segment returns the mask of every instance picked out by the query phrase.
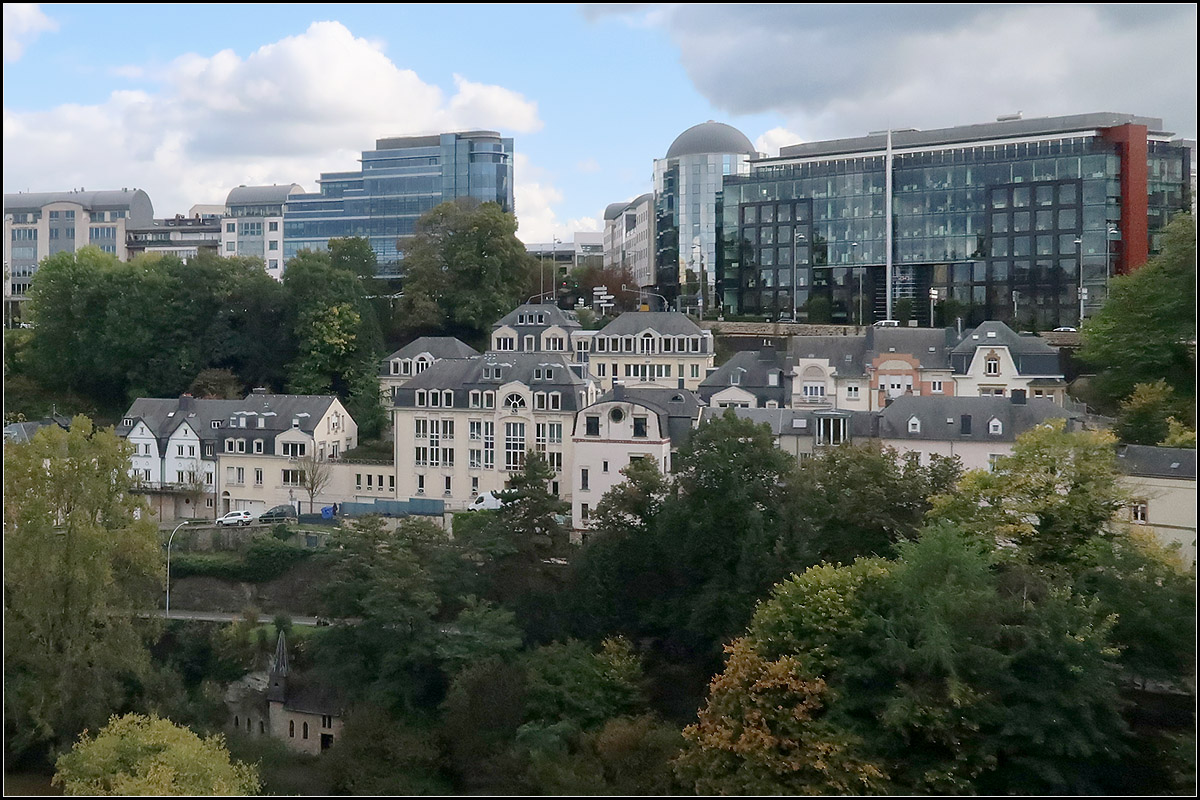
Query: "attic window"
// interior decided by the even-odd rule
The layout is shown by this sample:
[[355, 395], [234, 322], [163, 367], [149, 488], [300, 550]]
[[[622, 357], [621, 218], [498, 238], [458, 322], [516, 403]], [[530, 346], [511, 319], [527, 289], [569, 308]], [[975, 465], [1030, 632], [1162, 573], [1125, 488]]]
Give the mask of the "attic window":
[[852, 361], [852, 355], [850, 354], [845, 354], [844, 359], [847, 363]]
[[921, 428], [920, 421], [917, 417], [913, 416], [908, 421], [908, 432], [911, 434], [916, 433], [920, 433]]
[[895, 347], [890, 347], [888, 348], [889, 352], [895, 352]]
[[931, 347], [928, 348], [928, 351], [932, 353], [936, 351], [936, 348], [931, 346]]
[[1003, 431], [1002, 423], [998, 419], [994, 418], [989, 423], [989, 434], [994, 435], [1000, 435]]
[[987, 338], [996, 338], [997, 334], [996, 331], [987, 331], [986, 334]]
[[300, 422], [298, 418], [293, 418], [292, 421], [292, 428], [299, 428], [300, 424]]
[[213, 420], [211, 423], [211, 427], [214, 429], [218, 429], [219, 428], [221, 424], [219, 420]]
[[1180, 466], [1180, 462], [1172, 462], [1170, 465], [1170, 469], [1178, 469]]
[[132, 418], [128, 417], [127, 417], [123, 419], [123, 425], [126, 426], [132, 426], [133, 422]]

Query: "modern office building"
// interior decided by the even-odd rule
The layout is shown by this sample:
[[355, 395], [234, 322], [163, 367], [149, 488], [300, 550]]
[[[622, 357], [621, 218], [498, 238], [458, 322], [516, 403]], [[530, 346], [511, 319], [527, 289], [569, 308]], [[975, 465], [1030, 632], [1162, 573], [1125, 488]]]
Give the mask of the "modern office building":
[[726, 124], [710, 121], [688, 128], [673, 141], [665, 157], [654, 161], [655, 217], [655, 291], [663, 295], [676, 311], [684, 307], [712, 308], [715, 299], [720, 297], [716, 281], [719, 211], [724, 180], [730, 176], [750, 173], [750, 160], [760, 156], [749, 139], [738, 130]]
[[301, 186], [294, 184], [248, 187], [243, 185], [231, 190], [227, 198], [221, 238], [221, 256], [247, 256], [261, 259], [268, 274], [281, 281], [284, 268], [283, 242], [284, 208], [290, 197], [304, 194]]
[[153, 207], [148, 194], [144, 190], [124, 188], [120, 190], [22, 193], [4, 194], [4, 260], [5, 274], [4, 293], [6, 322], [19, 317], [19, 306], [25, 299], [33, 275], [42, 259], [60, 252], [74, 252], [85, 245], [94, 245], [124, 261], [129, 257], [126, 245], [128, 228], [149, 226], [153, 219]]
[[550, 299], [563, 293], [563, 282], [572, 271], [579, 268], [598, 267], [604, 266], [604, 234], [599, 232], [577, 232], [572, 234], [570, 241], [562, 241], [557, 238], [547, 243], [526, 243], [526, 252], [539, 262], [542, 290], [546, 295], [546, 299]]
[[443, 202], [463, 197], [499, 204], [504, 211], [513, 213], [513, 140], [492, 131], [472, 131], [421, 136], [391, 137], [377, 140], [375, 149], [362, 152], [361, 170], [346, 172], [321, 173], [319, 193], [288, 195], [285, 212], [283, 257], [285, 261], [301, 249], [326, 250], [330, 238], [367, 237], [377, 257], [381, 274], [399, 274], [400, 242], [414, 233], [418, 217]]
[[1002, 118], [998, 122], [927, 131], [909, 129], [876, 132], [864, 137], [800, 144], [782, 148], [780, 157], [753, 161], [746, 173], [725, 176], [720, 255], [717, 272], [722, 305], [731, 312], [788, 315], [817, 297], [834, 322], [855, 321], [861, 305], [866, 322], [896, 316], [897, 310], [910, 309], [914, 319], [928, 325], [933, 306], [953, 299], [953, 314], [973, 325], [990, 318], [1043, 329], [1076, 324], [1105, 301], [1109, 276], [1138, 268], [1158, 247], [1157, 234], [1175, 212], [1186, 210], [1192, 158], [1186, 144], [1164, 131], [1161, 119], [1106, 112], [1036, 119]]
[[628, 202], [610, 204], [604, 212], [605, 228], [603, 237], [603, 265], [605, 269], [625, 269], [632, 274], [638, 287], [650, 287], [656, 283], [655, 262], [655, 202], [653, 193], [646, 193]]

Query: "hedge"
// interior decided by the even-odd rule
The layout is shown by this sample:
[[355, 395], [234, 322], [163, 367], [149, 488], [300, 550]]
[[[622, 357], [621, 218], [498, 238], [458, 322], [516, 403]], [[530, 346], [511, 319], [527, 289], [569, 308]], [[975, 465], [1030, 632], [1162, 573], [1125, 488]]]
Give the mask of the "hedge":
[[171, 577], [203, 576], [255, 583], [260, 583], [279, 577], [296, 564], [311, 556], [313, 551], [307, 548], [287, 543], [271, 537], [254, 539], [243, 554], [224, 553], [184, 554], [174, 557], [171, 562]]

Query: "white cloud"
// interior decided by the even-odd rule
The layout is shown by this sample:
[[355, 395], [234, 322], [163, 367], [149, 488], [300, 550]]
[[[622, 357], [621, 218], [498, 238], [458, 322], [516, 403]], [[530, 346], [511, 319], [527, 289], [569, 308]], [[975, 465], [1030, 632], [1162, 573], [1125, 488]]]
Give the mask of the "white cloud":
[[313, 192], [320, 172], [356, 169], [359, 153], [384, 136], [471, 129], [529, 132], [542, 127], [535, 103], [506, 88], [476, 83], [455, 75], [456, 92], [448, 98], [438, 86], [422, 81], [414, 71], [400, 68], [383, 54], [381, 44], [355, 36], [339, 22], [316, 22], [303, 33], [264, 46], [244, 58], [228, 50], [208, 56], [187, 53], [167, 66], [154, 90], [114, 92], [98, 105], [67, 105], [36, 112], [4, 111], [4, 186], [53, 191], [81, 185], [98, 189], [136, 186], [149, 192], [158, 217], [182, 212], [195, 203], [221, 203], [230, 189], [241, 184], [298, 183]]
[[797, 144], [803, 141], [802, 137], [782, 127], [776, 127], [764, 133], [755, 140], [755, 148], [760, 152], [766, 153], [771, 157], [778, 156], [780, 147]]
[[35, 41], [42, 32], [58, 31], [58, 23], [44, 14], [38, 4], [6, 3], [3, 8], [3, 58], [5, 62], [14, 62], [20, 59], [26, 46]]
[[560, 221], [554, 209], [562, 204], [564, 196], [554, 183], [549, 172], [532, 164], [523, 153], [517, 152], [514, 161], [514, 198], [518, 221], [517, 237], [526, 244], [547, 243], [555, 237], [564, 242], [572, 241], [574, 233], [603, 231], [602, 213], [592, 217], [586, 216]]

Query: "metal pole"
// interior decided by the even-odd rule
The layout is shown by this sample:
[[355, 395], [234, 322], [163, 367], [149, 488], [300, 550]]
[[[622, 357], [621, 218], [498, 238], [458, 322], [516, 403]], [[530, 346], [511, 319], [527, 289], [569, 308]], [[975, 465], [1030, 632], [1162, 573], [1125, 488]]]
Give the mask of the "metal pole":
[[885, 167], [885, 211], [886, 257], [885, 261], [886, 277], [886, 319], [892, 320], [893, 250], [893, 206], [892, 202], [893, 184], [892, 170], [893, 166], [892, 139], [892, 132], [890, 127], [887, 132]]
[[1106, 303], [1109, 295], [1109, 289], [1111, 273], [1111, 240], [1112, 234], [1117, 232], [1116, 228], [1111, 225], [1106, 225], [1106, 262], [1105, 285], [1105, 293], [1104, 300]]
[[166, 567], [166, 602], [165, 617], [169, 618], [170, 612], [170, 551], [174, 536], [177, 531], [188, 523], [188, 520], [184, 520], [173, 530], [169, 537], [167, 546]]
[[797, 229], [794, 235], [793, 247], [792, 282], [792, 304], [792, 323], [798, 322], [797, 307], [797, 266], [798, 250], [801, 242], [806, 240], [805, 234]]

